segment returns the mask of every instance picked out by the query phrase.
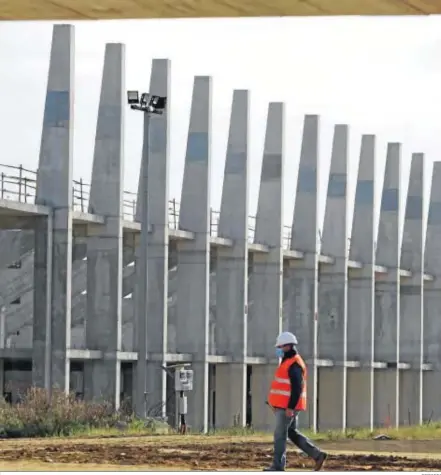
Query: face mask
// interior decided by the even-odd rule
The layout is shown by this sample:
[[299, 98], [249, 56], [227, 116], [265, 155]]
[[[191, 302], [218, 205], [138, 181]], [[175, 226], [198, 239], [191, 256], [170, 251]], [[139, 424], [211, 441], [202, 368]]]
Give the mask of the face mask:
[[282, 348], [276, 348], [276, 357], [279, 358], [283, 358], [284, 354], [284, 352]]

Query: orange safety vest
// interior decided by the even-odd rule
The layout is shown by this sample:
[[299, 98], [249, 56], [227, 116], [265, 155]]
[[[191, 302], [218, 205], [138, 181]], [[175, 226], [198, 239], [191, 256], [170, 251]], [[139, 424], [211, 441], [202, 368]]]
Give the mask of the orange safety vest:
[[306, 383], [307, 377], [307, 370], [304, 362], [300, 355], [296, 355], [287, 359], [279, 365], [275, 373], [270, 389], [268, 399], [268, 403], [271, 407], [285, 409], [287, 408], [291, 395], [291, 385], [288, 370], [293, 363], [297, 363], [302, 369], [303, 376], [302, 383], [302, 392], [295, 408], [296, 411], [306, 411], [307, 403], [307, 387]]

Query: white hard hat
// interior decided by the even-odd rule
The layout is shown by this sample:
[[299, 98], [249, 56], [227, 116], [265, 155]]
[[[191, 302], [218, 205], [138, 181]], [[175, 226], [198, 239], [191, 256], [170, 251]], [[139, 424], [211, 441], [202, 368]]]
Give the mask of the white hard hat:
[[293, 333], [289, 332], [282, 332], [277, 338], [275, 346], [277, 347], [286, 345], [290, 344], [295, 345], [299, 344], [296, 337]]

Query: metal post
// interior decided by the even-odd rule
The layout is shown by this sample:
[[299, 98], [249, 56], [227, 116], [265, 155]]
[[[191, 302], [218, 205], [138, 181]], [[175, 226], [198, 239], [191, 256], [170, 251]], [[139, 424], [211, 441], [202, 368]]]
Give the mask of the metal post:
[[18, 189], [18, 201], [21, 202], [22, 190], [23, 171], [23, 168], [21, 164], [19, 167], [19, 176], [18, 180], [19, 184]]
[[146, 414], [146, 381], [147, 365], [146, 316], [148, 308], [148, 256], [149, 222], [148, 189], [149, 163], [149, 134], [150, 116], [149, 112], [144, 112], [144, 140], [142, 152], [142, 164], [141, 168], [143, 172], [142, 179], [141, 225], [140, 251], [138, 264], [140, 268], [137, 297], [136, 308], [138, 351], [138, 358], [136, 368], [136, 385], [135, 408], [136, 414], [141, 418], [145, 418]]
[[79, 181], [80, 189], [80, 194], [81, 212], [83, 212], [85, 211], [85, 207], [83, 191], [83, 181], [81, 177]]
[[52, 303], [51, 305], [52, 297], [53, 262], [53, 237], [54, 211], [52, 209], [47, 218], [47, 226], [46, 233], [47, 231], [46, 248], [46, 284], [47, 288], [45, 324], [46, 326], [46, 341], [44, 361], [44, 385], [49, 397], [51, 397], [52, 391]]
[[[0, 308], [0, 348], [3, 349], [5, 348], [6, 332], [6, 326], [5, 322], [6, 318], [6, 308], [2, 305]], [[5, 385], [4, 362], [3, 357], [0, 361], [0, 398], [4, 398], [5, 389]]]

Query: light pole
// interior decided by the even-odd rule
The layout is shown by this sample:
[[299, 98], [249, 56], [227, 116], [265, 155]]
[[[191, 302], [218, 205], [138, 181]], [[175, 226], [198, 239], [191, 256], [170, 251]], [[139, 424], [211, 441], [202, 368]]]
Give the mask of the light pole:
[[127, 100], [132, 110], [142, 111], [144, 115], [144, 140], [142, 152], [141, 217], [141, 229], [140, 250], [137, 265], [139, 266], [138, 283], [135, 312], [138, 348], [138, 358], [136, 367], [135, 406], [135, 412], [139, 418], [146, 418], [146, 408], [147, 347], [146, 321], [148, 308], [148, 257], [149, 223], [148, 181], [149, 173], [149, 145], [150, 119], [153, 114], [163, 114], [168, 98], [144, 93], [139, 96], [139, 91], [127, 91]]

